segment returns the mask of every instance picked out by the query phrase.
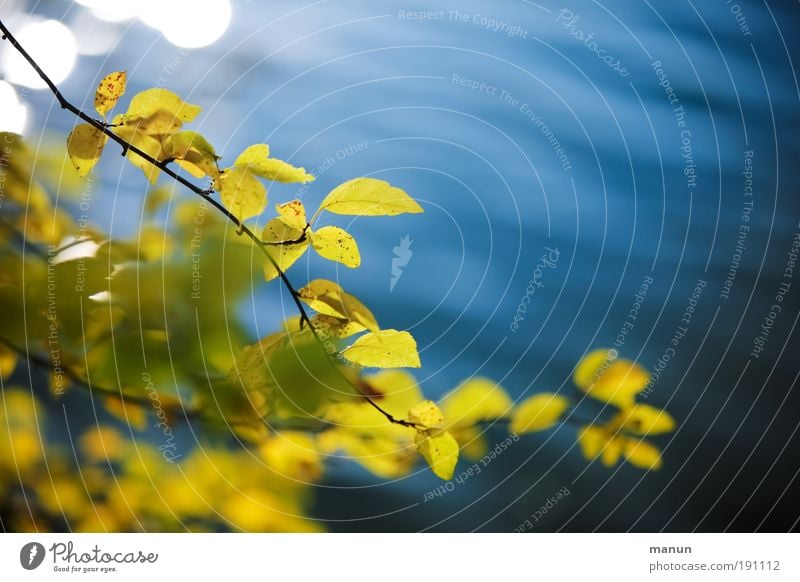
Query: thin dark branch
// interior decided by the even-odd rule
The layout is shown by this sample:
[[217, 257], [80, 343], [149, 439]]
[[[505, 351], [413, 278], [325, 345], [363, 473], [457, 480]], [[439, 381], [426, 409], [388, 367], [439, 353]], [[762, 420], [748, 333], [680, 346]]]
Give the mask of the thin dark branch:
[[[107, 136], [122, 147], [123, 155], [133, 152], [197, 195], [207, 201], [237, 227], [237, 233], [246, 235], [260, 250], [276, 271], [293, 300], [300, 314], [301, 326], [306, 323], [317, 341], [323, 346], [325, 346], [313, 325], [306, 309], [300, 300], [298, 292], [275, 260], [265, 248], [266, 244], [248, 227], [218, 201], [210, 196], [215, 191], [209, 188], [203, 189], [182, 177], [168, 166], [169, 160], [158, 160], [113, 132], [110, 125], [85, 113], [66, 99], [58, 88], [25, 49], [21, 45], [0, 19], [0, 29], [3, 35], [31, 66], [45, 83], [58, 101], [62, 109], [69, 111]], [[366, 400], [392, 423], [410, 427], [417, 427], [414, 423], [397, 419], [374, 402], [369, 396], [363, 395]], [[345, 378], [330, 355], [329, 359], [333, 367]], [[306, 235], [307, 226], [298, 242], [302, 242]], [[290, 241], [282, 241], [276, 244], [297, 244]]]

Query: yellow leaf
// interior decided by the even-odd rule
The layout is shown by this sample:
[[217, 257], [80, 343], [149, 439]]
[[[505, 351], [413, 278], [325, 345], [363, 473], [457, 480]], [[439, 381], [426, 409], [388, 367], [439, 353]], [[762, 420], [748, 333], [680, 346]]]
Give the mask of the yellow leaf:
[[320, 206], [320, 210], [326, 210], [337, 214], [366, 215], [374, 216], [381, 215], [396, 215], [404, 213], [422, 213], [424, 209], [406, 193], [401, 189], [393, 187], [387, 182], [371, 178], [358, 178], [342, 184], [329, 193]]
[[472, 378], [463, 383], [444, 397], [441, 406], [448, 421], [448, 426], [472, 426], [481, 422], [490, 421], [506, 416], [512, 407], [512, 402], [503, 388], [490, 380], [483, 378]]
[[126, 86], [126, 71], [119, 71], [113, 72], [104, 77], [98, 86], [95, 94], [94, 105], [99, 114], [105, 117], [108, 112], [113, 109], [120, 97], [124, 94]]
[[152, 135], [164, 135], [169, 134], [180, 128], [182, 124], [193, 121], [202, 109], [198, 106], [184, 102], [178, 95], [166, 89], [160, 88], [154, 88], [143, 91], [134, 96], [124, 117], [125, 124], [134, 124], [141, 130]]
[[121, 459], [125, 452], [127, 443], [120, 433], [114, 427], [99, 425], [98, 426], [85, 432], [80, 438], [80, 446], [82, 451], [90, 461], [100, 461], [117, 460]]
[[[295, 244], [281, 244], [273, 246], [264, 246], [265, 250], [284, 272], [304, 254], [309, 245], [307, 239]], [[278, 243], [289, 241], [298, 240], [303, 234], [302, 230], [290, 226], [278, 218], [274, 218], [268, 222], [262, 233], [262, 241], [270, 243]], [[271, 262], [267, 260], [264, 264], [264, 272], [265, 278], [268, 282], [280, 275]]]
[[305, 207], [300, 200], [294, 200], [283, 204], [275, 205], [280, 219], [291, 227], [301, 230], [301, 231], [305, 229], [308, 223]]
[[351, 362], [367, 367], [391, 368], [406, 367], [419, 368], [421, 365], [415, 340], [408, 332], [389, 329], [366, 334], [360, 337], [350, 346], [343, 351], [342, 355]]
[[262, 183], [245, 168], [236, 166], [226, 170], [221, 176], [221, 198], [226, 207], [241, 221], [257, 216], [263, 212], [267, 203], [267, 192]]
[[8, 347], [4, 343], [0, 343], [0, 380], [7, 380], [13, 373], [16, 367], [18, 360], [18, 355], [15, 351]]
[[252, 172], [266, 179], [287, 183], [302, 183], [313, 181], [314, 177], [307, 173], [304, 168], [298, 168], [281, 160], [269, 157], [269, 147], [265, 144], [256, 144], [247, 148], [236, 159], [234, 166], [247, 168]]
[[616, 350], [596, 349], [584, 356], [578, 364], [573, 375], [573, 380], [576, 386], [585, 391], [589, 389], [596, 379], [596, 376], [603, 366], [607, 366], [616, 359]]
[[299, 291], [299, 298], [311, 308], [321, 314], [343, 319], [357, 323], [371, 331], [378, 331], [379, 327], [374, 316], [368, 308], [355, 297], [347, 293], [336, 283], [323, 279], [315, 279]]
[[646, 369], [631, 361], [622, 359], [616, 359], [616, 352], [612, 350], [595, 350], [584, 357], [578, 365], [573, 377], [576, 385], [590, 396], [623, 409], [630, 408], [634, 404], [635, 396], [647, 386], [650, 376]]
[[124, 423], [139, 430], [144, 430], [147, 425], [147, 417], [145, 409], [141, 406], [133, 404], [125, 404], [120, 398], [112, 397], [106, 397], [103, 400], [106, 411]]
[[628, 462], [639, 468], [649, 470], [657, 470], [661, 468], [662, 464], [661, 454], [659, 449], [653, 445], [643, 440], [627, 439], [624, 446], [624, 453]]
[[444, 425], [445, 419], [444, 415], [439, 407], [433, 402], [428, 399], [415, 405], [409, 409], [407, 416], [409, 421], [417, 425], [426, 429], [436, 428], [440, 428]]
[[622, 428], [634, 433], [642, 435], [654, 435], [667, 433], [673, 431], [675, 427], [675, 421], [670, 414], [663, 410], [644, 404], [635, 404], [631, 408], [621, 411], [617, 416], [615, 420]]
[[426, 431], [417, 435], [415, 442], [420, 453], [424, 458], [434, 473], [443, 480], [451, 480], [458, 460], [459, 448], [458, 444], [452, 435], [445, 431]]
[[336, 337], [341, 339], [349, 337], [366, 329], [361, 324], [344, 319], [318, 313], [311, 318], [311, 324], [318, 330], [326, 335]]
[[589, 425], [584, 427], [578, 432], [577, 439], [584, 457], [589, 460], [592, 460], [598, 456], [605, 446], [609, 438], [608, 432], [600, 427]]
[[308, 234], [312, 246], [317, 252], [322, 257], [330, 260], [339, 262], [350, 268], [355, 268], [359, 266], [361, 262], [360, 254], [355, 239], [348, 233], [342, 229], [334, 226], [327, 226]]
[[169, 158], [175, 159], [177, 163], [195, 177], [200, 178], [204, 176], [215, 178], [220, 174], [217, 164], [218, 157], [212, 145], [200, 134], [194, 131], [180, 131], [167, 137], [163, 144], [164, 154]]
[[98, 161], [108, 138], [105, 134], [89, 124], [78, 124], [69, 135], [67, 141], [67, 147], [69, 156], [75, 169], [79, 176], [83, 177], [87, 175]]
[[512, 414], [510, 427], [511, 433], [522, 434], [544, 430], [552, 427], [559, 421], [562, 415], [569, 407], [568, 399], [560, 395], [549, 393], [540, 393], [527, 399], [517, 406]]

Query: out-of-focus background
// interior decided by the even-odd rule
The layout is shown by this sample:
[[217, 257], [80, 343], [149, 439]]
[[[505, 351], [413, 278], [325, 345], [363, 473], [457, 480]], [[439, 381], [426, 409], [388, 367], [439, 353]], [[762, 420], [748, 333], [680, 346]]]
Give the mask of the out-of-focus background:
[[[664, 467], [649, 473], [624, 465], [609, 469], [581, 457], [571, 424], [526, 437], [470, 479], [430, 502], [423, 497], [441, 484], [428, 470], [388, 483], [345, 461], [331, 462], [310, 513], [332, 531], [510, 531], [565, 487], [570, 492], [534, 524], [537, 531], [786, 530], [798, 526], [799, 360], [800, 275], [790, 251], [800, 232], [798, 153], [800, 89], [796, 69], [800, 15], [796, 2], [723, 1], [713, 2], [530, 2], [322, 0], [315, 2], [221, 0], [32, 2], [2, 0], [0, 15], [73, 101], [90, 109], [95, 85], [109, 71], [127, 69], [130, 93], [160, 85], [205, 108], [195, 127], [211, 140], [227, 161], [249, 143], [269, 142], [274, 154], [317, 175], [311, 187], [275, 189], [271, 203], [299, 196], [312, 208], [333, 187], [354, 176], [375, 176], [399, 185], [420, 201], [427, 212], [388, 220], [354, 218], [348, 227], [359, 241], [364, 266], [354, 272], [308, 256], [290, 272], [297, 281], [319, 277], [337, 279], [371, 307], [385, 328], [409, 329], [419, 341], [423, 367], [418, 376], [425, 394], [438, 398], [468, 376], [487, 376], [501, 383], [515, 399], [543, 390], [573, 393], [570, 375], [581, 356], [595, 347], [614, 347], [655, 374], [646, 402], [669, 410], [680, 425], [663, 441]], [[0, 130], [22, 132], [35, 147], [43, 136], [66, 135], [74, 123], [5, 44], [0, 49]], [[138, 171], [110, 155], [99, 164], [91, 219], [108, 233], [134, 233], [146, 185]], [[277, 286], [259, 285], [240, 311], [252, 321], [252, 339], [267, 334], [292, 312]], [[555, 252], [559, 260], [536, 273], [542, 255]], [[511, 325], [525, 295], [530, 299], [522, 321]], [[181, 428], [178, 437], [190, 445], [194, 434]], [[506, 438], [500, 430], [488, 433], [491, 444]], [[407, 263], [393, 276], [396, 261]]]

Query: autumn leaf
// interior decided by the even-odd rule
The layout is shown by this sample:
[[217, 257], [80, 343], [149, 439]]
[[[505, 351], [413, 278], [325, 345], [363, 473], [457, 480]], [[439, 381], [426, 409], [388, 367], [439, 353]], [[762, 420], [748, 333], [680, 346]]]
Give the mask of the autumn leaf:
[[265, 144], [256, 144], [247, 148], [236, 159], [234, 166], [246, 168], [265, 179], [286, 183], [302, 183], [313, 181], [314, 177], [306, 172], [304, 168], [298, 168], [281, 160], [269, 157], [269, 147]]
[[409, 409], [407, 416], [409, 421], [420, 427], [425, 429], [440, 428], [444, 425], [445, 417], [441, 409], [433, 402], [428, 399], [415, 405]]
[[389, 329], [366, 334], [360, 337], [350, 346], [343, 351], [342, 355], [351, 362], [367, 367], [390, 368], [410, 367], [417, 368], [421, 367], [420, 361], [415, 340], [408, 332]]
[[119, 99], [124, 94], [126, 87], [126, 71], [119, 71], [110, 73], [102, 79], [96, 90], [94, 101], [95, 108], [100, 115], [104, 117], [115, 106]]
[[216, 161], [220, 158], [216, 154], [214, 147], [200, 134], [194, 131], [180, 131], [169, 136], [164, 140], [163, 147], [164, 153], [167, 157], [175, 160], [178, 165], [185, 169], [193, 176], [197, 178], [208, 176], [214, 179], [219, 175], [219, 169]]
[[549, 429], [558, 422], [563, 414], [569, 407], [568, 399], [560, 395], [549, 393], [540, 393], [527, 399], [517, 406], [512, 414], [510, 428], [511, 433], [522, 434]]
[[424, 209], [406, 193], [401, 189], [393, 187], [387, 182], [371, 178], [362, 177], [344, 183], [330, 192], [320, 205], [319, 210], [326, 210], [333, 213], [353, 215], [396, 215], [404, 213], [422, 213]]
[[67, 148], [70, 159], [75, 169], [79, 176], [83, 177], [87, 175], [98, 161], [105, 145], [108, 140], [108, 136], [93, 126], [88, 124], [78, 124], [69, 135], [67, 141]]
[[0, 380], [6, 380], [11, 376], [15, 369], [18, 361], [18, 354], [13, 350], [4, 344], [0, 342]]
[[311, 308], [321, 314], [354, 322], [371, 331], [378, 331], [379, 326], [372, 312], [360, 301], [354, 296], [345, 292], [339, 285], [331, 281], [323, 279], [315, 279], [299, 291], [299, 298]]
[[241, 222], [261, 214], [267, 206], [267, 191], [263, 184], [246, 168], [235, 166], [226, 170], [220, 176], [221, 188], [220, 196], [227, 209]]
[[[293, 265], [305, 252], [309, 245], [308, 239], [292, 244], [280, 244], [292, 241], [299, 240], [304, 232], [287, 224], [279, 218], [273, 218], [265, 226], [261, 238], [263, 242], [272, 244], [263, 247], [265, 251], [273, 260], [283, 273]], [[279, 277], [279, 272], [268, 259], [264, 264], [264, 272], [265, 280], [269, 281]]]
[[293, 200], [287, 203], [275, 205], [279, 220], [280, 219], [288, 225], [299, 230], [304, 230], [308, 223], [305, 207], [300, 200]]
[[620, 412], [616, 417], [614, 422], [624, 429], [631, 432], [642, 435], [655, 435], [668, 433], [673, 431], [675, 427], [675, 421], [669, 413], [663, 410], [644, 404], [636, 404], [631, 407]]
[[443, 480], [451, 480], [458, 460], [459, 448], [458, 444], [452, 435], [446, 431], [425, 431], [417, 434], [415, 442], [418, 450], [435, 474]]
[[182, 124], [193, 121], [202, 110], [199, 106], [184, 102], [178, 95], [166, 89], [160, 88], [153, 88], [141, 92], [134, 96], [130, 103], [127, 111], [123, 117], [124, 123], [138, 126], [140, 130], [152, 135], [167, 135], [180, 128]]
[[512, 402], [505, 390], [495, 382], [485, 378], [471, 378], [446, 395], [441, 402], [441, 406], [448, 421], [448, 426], [472, 426], [481, 422], [491, 421], [505, 417], [512, 408]]
[[354, 238], [348, 233], [339, 227], [331, 226], [327, 226], [309, 233], [310, 242], [315, 251], [322, 257], [330, 260], [339, 262], [350, 268], [355, 268], [360, 265], [361, 259], [358, 247]]

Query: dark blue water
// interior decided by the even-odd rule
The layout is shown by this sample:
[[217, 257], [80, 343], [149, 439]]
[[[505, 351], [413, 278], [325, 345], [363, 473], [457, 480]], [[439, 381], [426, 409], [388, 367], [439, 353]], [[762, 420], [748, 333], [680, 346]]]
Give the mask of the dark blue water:
[[[800, 271], [785, 279], [789, 248], [799, 228], [798, 157], [797, 7], [787, 2], [588, 2], [540, 5], [522, 0], [383, 3], [333, 0], [307, 4], [279, 1], [240, 3], [229, 32], [212, 47], [183, 53], [141, 25], [131, 26], [109, 58], [84, 59], [64, 88], [80, 96], [104, 72], [126, 67], [134, 90], [165, 76], [165, 85], [206, 108], [199, 127], [230, 158], [248, 144], [267, 141], [276, 155], [316, 171], [318, 179], [302, 198], [312, 207], [334, 186], [356, 175], [376, 176], [403, 187], [425, 206], [425, 215], [338, 221], [356, 235], [364, 259], [355, 272], [313, 259], [296, 266], [291, 278], [334, 277], [372, 306], [382, 326], [411, 330], [420, 344], [423, 366], [418, 377], [426, 393], [437, 398], [465, 378], [482, 374], [501, 382], [515, 399], [540, 391], [572, 392], [570, 373], [584, 352], [615, 343], [644, 280], [652, 280], [637, 317], [618, 349], [652, 370], [668, 348], [675, 348], [646, 401], [668, 409], [680, 423], [674, 435], [659, 440], [665, 459], [663, 470], [649, 474], [628, 466], [607, 469], [580, 457], [572, 426], [526, 437], [484, 470], [436, 502], [422, 503], [425, 492], [440, 484], [428, 471], [386, 485], [347, 462], [333, 463], [313, 512], [335, 530], [512, 530], [564, 486], [571, 493], [534, 526], [537, 530], [786, 529], [796, 525], [798, 460], [797, 325]], [[131, 230], [126, 209], [137, 209], [143, 189], [133, 168], [124, 170], [137, 179], [119, 187], [113, 230]], [[254, 298], [260, 332], [278, 324], [277, 291], [261, 289]], [[782, 282], [791, 283], [760, 355], [751, 352]], [[413, 241], [411, 259], [390, 291], [393, 250], [406, 235]], [[540, 282], [515, 332], [510, 325], [533, 277]], [[559, 251], [556, 267], [533, 274], [546, 248]], [[703, 290], [690, 322], [681, 323], [697, 284]], [[273, 190], [272, 201], [290, 200], [298, 191], [290, 187]], [[55, 113], [49, 122], [58, 131], [72, 122]], [[502, 429], [489, 430], [491, 443], [504, 439]], [[435, 11], [423, 22], [406, 13]], [[681, 326], [687, 328], [675, 347], [670, 341]]]

